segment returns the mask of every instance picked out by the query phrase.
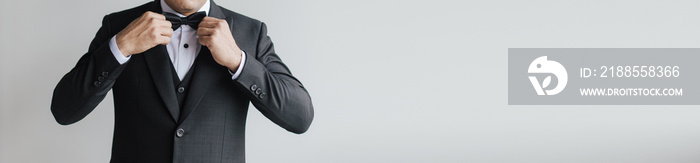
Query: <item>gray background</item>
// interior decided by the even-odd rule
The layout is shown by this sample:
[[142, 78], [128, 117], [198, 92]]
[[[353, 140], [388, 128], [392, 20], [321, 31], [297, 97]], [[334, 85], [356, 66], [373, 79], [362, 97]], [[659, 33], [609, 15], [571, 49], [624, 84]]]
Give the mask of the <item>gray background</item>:
[[[700, 1], [597, 0], [573, 1], [549, 0], [518, 1], [412, 0], [239, 0], [231, 1], [219, 0], [222, 6], [267, 22], [277, 50], [283, 59], [311, 93], [316, 110], [316, 117], [309, 132], [301, 136], [288, 133], [264, 118], [258, 111], [250, 111], [247, 130], [247, 158], [250, 163], [273, 162], [351, 163], [364, 162], [598, 162], [700, 162], [700, 109], [696, 106], [507, 106], [507, 48], [697, 48], [700, 35]], [[78, 61], [99, 27], [103, 15], [142, 4], [148, 0], [45, 0], [39, 1], [1, 0], [0, 8], [0, 162], [105, 162], [109, 160], [113, 122], [113, 115], [111, 95], [82, 121], [70, 126], [60, 126], [52, 119], [49, 109], [52, 90], [57, 82]]]
[[[700, 48], [571, 48], [510, 48], [508, 54], [508, 104], [513, 105], [696, 105], [700, 104], [700, 71], [700, 66], [697, 62], [700, 58]], [[563, 91], [555, 95], [541, 96], [537, 94], [528, 77], [533, 75], [538, 77], [540, 85], [546, 76], [554, 76], [550, 74], [528, 74], [528, 68], [535, 59], [542, 56], [547, 56], [547, 60], [556, 61], [564, 66], [568, 74], [568, 82]], [[639, 96], [633, 96], [633, 92], [626, 96], [581, 96], [580, 88], [642, 88], [651, 89], [656, 88], [663, 89], [668, 88], [683, 89], [682, 96], [642, 96], [639, 90]], [[673, 66], [677, 66], [678, 77], [617, 77], [617, 67], [648, 66], [661, 67], [669, 66], [669, 73]], [[585, 78], [580, 77], [580, 68], [590, 68], [592, 72], [591, 77]], [[556, 77], [552, 77], [552, 82], [547, 90], [557, 86]], [[606, 66], [606, 70], [611, 66], [615, 66], [613, 71], [603, 71], [600, 66]], [[604, 73], [608, 77], [599, 77]], [[615, 73], [614, 78], [610, 73]]]

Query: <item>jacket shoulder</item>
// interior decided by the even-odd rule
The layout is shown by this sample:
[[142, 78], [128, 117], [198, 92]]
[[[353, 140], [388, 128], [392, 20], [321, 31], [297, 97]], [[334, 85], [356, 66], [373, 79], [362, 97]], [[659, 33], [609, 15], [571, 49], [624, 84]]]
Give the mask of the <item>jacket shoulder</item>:
[[147, 3], [136, 7], [120, 11], [109, 14], [108, 17], [118, 17], [116, 18], [123, 17], [137, 17], [141, 15], [143, 13], [147, 11], [152, 11], [157, 8], [154, 8], [156, 4], [157, 5], [154, 1]]
[[259, 29], [263, 22], [262, 22], [258, 20], [247, 16], [230, 10], [220, 6], [218, 6], [221, 10], [224, 15], [228, 18], [234, 21], [237, 25], [241, 26], [240, 25], [251, 27], [257, 29]]
[[124, 28], [131, 22], [140, 16], [147, 11], [159, 12], [153, 10], [160, 9], [156, 7], [157, 4], [153, 1], [150, 2], [133, 8], [132, 8], [112, 13], [105, 16], [103, 22], [108, 22], [108, 25], [113, 29], [118, 29], [118, 31], [117, 32]]

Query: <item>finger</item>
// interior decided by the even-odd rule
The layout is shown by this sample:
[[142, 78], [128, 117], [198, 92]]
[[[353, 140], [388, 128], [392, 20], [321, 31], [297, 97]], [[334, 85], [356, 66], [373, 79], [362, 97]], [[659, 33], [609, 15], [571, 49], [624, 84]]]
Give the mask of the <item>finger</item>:
[[161, 28], [160, 30], [161, 36], [166, 36], [171, 37], [173, 33], [173, 32], [172, 28], [168, 27], [166, 28]]
[[203, 19], [202, 22], [200, 22], [199, 26], [209, 27], [214, 28], [221, 26], [227, 26], [226, 21], [221, 19], [213, 18], [209, 18], [211, 19]]
[[197, 32], [196, 32], [198, 36], [209, 36], [213, 34], [214, 34], [215, 30], [216, 29], [210, 28], [200, 28], [202, 27], [198, 28]]
[[159, 27], [173, 28], [172, 27], [172, 23], [170, 21], [164, 20], [159, 20]]
[[212, 28], [227, 27], [227, 23], [226, 25], [225, 21], [220, 21], [216, 20], [214, 21], [204, 21], [200, 22], [199, 26], [202, 26]]
[[165, 20], [165, 16], [161, 14], [149, 11], [146, 12], [148, 13], [150, 17], [160, 20]]
[[159, 20], [166, 20], [166, 17], [164, 15], [157, 13], [155, 13], [155, 18]]
[[201, 27], [210, 28], [211, 28], [216, 27], [214, 26], [215, 22], [209, 21], [203, 21], [198, 25], [201, 29]]
[[155, 28], [170, 27], [171, 25], [169, 21], [156, 19], [157, 18], [150, 17], [149, 19], [148, 17], [146, 21], [145, 19], [145, 24], [143, 25], [147, 28]]
[[222, 20], [224, 19], [220, 19], [212, 17], [206, 16], [208, 17], [205, 17], [201, 20], [204, 21], [211, 21]]
[[156, 41], [156, 43], [162, 45], [166, 45], [170, 42], [171, 38], [170, 36], [159, 36]]
[[165, 20], [165, 16], [161, 14], [149, 11], [145, 12], [141, 17], [148, 18], [158, 19], [161, 20]]
[[201, 45], [205, 46], [209, 46], [211, 42], [212, 38], [211, 36], [201, 36], [199, 37], [198, 38], [198, 39]]
[[140, 17], [145, 17], [143, 18], [147, 17], [152, 16], [150, 15], [154, 14], [154, 12], [148, 11], [144, 12]]

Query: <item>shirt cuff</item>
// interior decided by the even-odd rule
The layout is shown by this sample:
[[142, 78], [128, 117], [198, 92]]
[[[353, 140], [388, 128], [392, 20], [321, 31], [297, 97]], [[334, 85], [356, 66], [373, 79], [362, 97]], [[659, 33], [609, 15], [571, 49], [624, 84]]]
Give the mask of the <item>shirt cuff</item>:
[[122, 54], [117, 45], [116, 40], [116, 35], [110, 39], [109, 46], [111, 51], [116, 59], [119, 63], [119, 64], [123, 64], [127, 62], [130, 58], [131, 56], [126, 57]]
[[244, 66], [246, 59], [246, 54], [243, 50], [242, 53], [242, 54], [240, 63], [235, 73], [232, 73], [230, 69], [229, 68], [229, 73], [232, 74], [232, 80], [236, 80], [240, 75]]

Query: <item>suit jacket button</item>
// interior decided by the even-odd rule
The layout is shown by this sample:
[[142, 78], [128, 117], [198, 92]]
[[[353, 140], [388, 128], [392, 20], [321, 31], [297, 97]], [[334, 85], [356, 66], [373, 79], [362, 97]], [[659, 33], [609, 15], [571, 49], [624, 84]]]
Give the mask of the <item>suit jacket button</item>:
[[99, 87], [102, 83], [100, 81], [96, 81], [93, 83], [95, 87]]
[[98, 76], [98, 81], [103, 81], [105, 77], [100, 76], [99, 78]]
[[105, 71], [104, 71], [100, 74], [104, 77], [107, 77], [109, 74], [109, 72]]
[[181, 129], [177, 129], [176, 134], [177, 137], [179, 138], [183, 136], [184, 134], [184, 129], [180, 128]]
[[185, 88], [183, 87], [179, 87], [177, 90], [178, 93], [183, 93], [185, 90]]
[[249, 88], [253, 91], [254, 91], [258, 89], [258, 86], [254, 84]]
[[266, 95], [267, 94], [263, 93], [259, 95], [259, 98], [262, 99], [266, 97]]
[[255, 89], [255, 93], [259, 95], [263, 92], [262, 91], [261, 89], [257, 89], [256, 91]]

